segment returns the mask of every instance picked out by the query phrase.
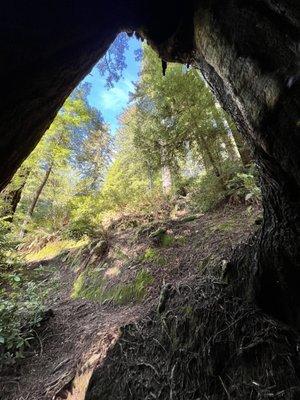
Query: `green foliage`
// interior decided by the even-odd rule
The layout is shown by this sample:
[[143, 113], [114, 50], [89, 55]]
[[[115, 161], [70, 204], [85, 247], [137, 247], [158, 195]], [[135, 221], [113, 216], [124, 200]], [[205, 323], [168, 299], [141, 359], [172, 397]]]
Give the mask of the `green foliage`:
[[209, 172], [201, 175], [198, 179], [194, 181], [193, 187], [191, 189], [191, 198], [190, 203], [193, 211], [198, 212], [206, 212], [212, 209], [218, 205], [221, 201], [225, 199], [227, 192], [224, 186], [222, 181], [213, 172]]
[[6, 365], [15, 363], [17, 359], [24, 357], [25, 351], [34, 335], [34, 328], [37, 327], [42, 318], [43, 308], [38, 286], [33, 282], [29, 281], [24, 272], [23, 266], [16, 252], [16, 244], [12, 239], [7, 222], [1, 220], [0, 227], [0, 368]]
[[261, 199], [261, 192], [258, 186], [258, 179], [252, 166], [248, 171], [237, 173], [228, 183], [228, 194], [237, 197], [243, 200], [247, 203], [259, 203]]
[[10, 231], [10, 224], [5, 217], [0, 219], [0, 272], [6, 269], [11, 265], [15, 264], [17, 260], [17, 256], [15, 250], [17, 243], [15, 239]]
[[198, 179], [193, 182], [190, 188], [191, 192], [191, 205], [194, 211], [201, 212], [206, 212], [216, 207], [224, 201], [228, 201], [234, 204], [241, 203], [258, 203], [260, 200], [260, 190], [257, 184], [257, 177], [256, 177], [252, 166], [248, 169], [239, 165], [228, 163], [223, 165], [224, 171], [222, 177], [217, 177], [212, 171], [205, 173]]
[[[22, 193], [21, 201], [14, 219], [16, 226], [26, 225], [26, 230], [32, 230], [41, 225], [50, 232], [58, 230], [64, 230], [70, 221], [73, 210], [73, 199], [77, 196], [82, 197], [91, 195], [98, 191], [104, 177], [110, 158], [112, 144], [108, 125], [104, 123], [103, 119], [99, 111], [89, 105], [87, 98], [88, 93], [84, 86], [80, 86], [71, 94], [36, 148], [21, 167], [29, 172]], [[89, 233], [89, 227], [83, 227], [83, 221], [74, 221], [74, 225], [70, 227], [70, 236], [77, 237]], [[40, 193], [39, 189], [48, 170], [50, 173]], [[10, 189], [17, 185], [18, 175], [17, 173]], [[34, 204], [35, 196], [37, 196], [36, 204]]]
[[86, 236], [91, 237], [95, 236], [96, 232], [96, 228], [90, 218], [92, 213], [91, 209], [89, 215], [87, 219], [82, 216], [80, 216], [76, 219], [71, 219], [69, 224], [65, 233], [66, 235], [67, 236], [73, 239], [79, 240], [84, 237]]
[[[35, 338], [36, 334], [35, 330], [39, 325], [42, 320], [44, 310], [41, 299], [39, 289], [34, 282], [21, 283], [21, 278], [14, 274], [14, 282], [13, 289], [8, 293], [1, 293], [0, 314], [0, 365], [14, 364], [19, 358], [24, 358], [26, 350], [30, 345], [31, 340]], [[21, 288], [17, 288], [16, 284], [20, 284]]]

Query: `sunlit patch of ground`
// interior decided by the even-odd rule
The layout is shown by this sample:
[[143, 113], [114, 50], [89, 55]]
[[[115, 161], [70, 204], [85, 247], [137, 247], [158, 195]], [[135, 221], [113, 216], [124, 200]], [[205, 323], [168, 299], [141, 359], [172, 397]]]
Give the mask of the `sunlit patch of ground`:
[[28, 262], [36, 262], [44, 260], [49, 260], [57, 256], [63, 252], [73, 249], [79, 248], [84, 246], [88, 243], [88, 239], [84, 239], [79, 241], [71, 240], [64, 240], [55, 242], [51, 242], [45, 245], [43, 248], [36, 252], [26, 254], [25, 259]]
[[116, 266], [115, 266], [113, 267], [112, 267], [105, 271], [105, 274], [104, 272], [105, 277], [112, 277], [117, 276], [120, 272], [120, 268]]

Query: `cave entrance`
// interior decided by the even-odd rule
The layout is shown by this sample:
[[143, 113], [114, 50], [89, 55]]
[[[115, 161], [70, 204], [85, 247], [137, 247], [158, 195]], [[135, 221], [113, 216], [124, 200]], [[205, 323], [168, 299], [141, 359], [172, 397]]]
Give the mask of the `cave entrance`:
[[[264, 224], [256, 242], [237, 257], [228, 270], [228, 278], [235, 281], [237, 292], [251, 300], [257, 301], [263, 309], [293, 325], [298, 327], [300, 301], [298, 293], [299, 279], [299, 208], [300, 201], [299, 178], [299, 8], [296, 1], [286, 2], [241, 3], [237, 0], [221, 5], [217, 1], [203, 2], [199, 1], [182, 3], [148, 1], [116, 2], [99, 6], [93, 3], [89, 9], [81, 3], [71, 9], [69, 3], [53, 9], [45, 16], [43, 5], [36, 2], [33, 11], [20, 4], [4, 4], [2, 15], [4, 26], [9, 26], [2, 44], [5, 61], [2, 66], [4, 79], [4, 91], [7, 95], [2, 108], [1, 129], [1, 159], [5, 167], [1, 169], [0, 176], [2, 187], [6, 184], [19, 165], [34, 147], [56, 114], [67, 96], [107, 49], [121, 28], [137, 32], [148, 39], [165, 63], [175, 61], [198, 66], [224, 109], [230, 114], [252, 148], [260, 171], [264, 212]], [[53, 31], [53, 20], [57, 27]], [[12, 15], [17, 15], [12, 23]]]
[[44, 227], [50, 236], [55, 233], [66, 232], [70, 239], [80, 239], [85, 235], [92, 236], [95, 229], [120, 214], [145, 213], [145, 218], [177, 218], [186, 214], [207, 212], [222, 206], [244, 204], [249, 213], [260, 204], [260, 189], [250, 148], [239, 133], [232, 119], [221, 107], [213, 95], [198, 69], [176, 63], [165, 64], [150, 46], [121, 32], [117, 37], [104, 56], [89, 74], [70, 95], [35, 150], [19, 169], [10, 184], [3, 192], [4, 207], [3, 216], [7, 215], [15, 230], [20, 227], [20, 235], [22, 239], [30, 232], [38, 227]]

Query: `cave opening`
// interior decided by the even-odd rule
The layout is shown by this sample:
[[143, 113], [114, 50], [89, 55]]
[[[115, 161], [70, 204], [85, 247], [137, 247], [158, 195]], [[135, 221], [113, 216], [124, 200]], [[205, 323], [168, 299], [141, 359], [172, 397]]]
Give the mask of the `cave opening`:
[[[231, 294], [250, 304], [255, 304], [266, 314], [298, 331], [300, 321], [299, 309], [300, 257], [299, 251], [300, 211], [299, 96], [300, 92], [299, 65], [299, 6], [297, 1], [267, 1], [242, 2], [237, 0], [227, 1], [222, 4], [216, 0], [167, 3], [162, 5], [155, 1], [144, 0], [98, 5], [93, 1], [90, 8], [80, 3], [72, 7], [66, 3], [59, 8], [49, 7], [49, 13], [45, 15], [43, 6], [35, 2], [33, 11], [20, 4], [5, 4], [1, 18], [6, 29], [1, 44], [5, 56], [1, 68], [6, 96], [2, 105], [0, 156], [4, 167], [0, 172], [1, 189], [5, 187], [18, 167], [38, 142], [69, 94], [105, 52], [119, 31], [138, 32], [139, 36], [146, 38], [153, 49], [163, 61], [163, 70], [171, 61], [195, 66], [200, 70], [219, 103], [230, 116], [250, 148], [259, 170], [263, 209], [263, 220], [259, 230], [246, 245], [238, 247], [224, 269], [223, 278], [232, 290]], [[220, 383], [228, 399], [227, 385], [221, 379]], [[298, 398], [294, 392], [285, 398]], [[170, 374], [175, 373], [177, 367], [171, 366]], [[56, 31], [52, 30], [55, 19]]]

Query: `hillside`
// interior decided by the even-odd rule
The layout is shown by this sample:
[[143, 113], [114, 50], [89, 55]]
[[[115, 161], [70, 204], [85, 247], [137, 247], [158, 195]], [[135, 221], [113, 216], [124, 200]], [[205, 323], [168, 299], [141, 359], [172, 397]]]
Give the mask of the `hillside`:
[[[212, 279], [222, 286], [226, 284], [222, 277], [228, 259], [234, 247], [239, 243], [246, 241], [250, 233], [254, 232], [257, 226], [255, 222], [260, 214], [260, 209], [254, 210], [250, 215], [245, 206], [228, 206], [224, 209], [203, 215], [193, 215], [179, 219], [145, 223], [137, 218], [122, 218], [109, 228], [104, 236], [80, 247], [67, 250], [57, 244], [61, 252], [53, 258], [47, 257], [47, 246], [53, 247], [53, 243], [48, 244], [42, 251], [29, 254], [31, 261], [27, 266], [30, 273], [39, 270], [38, 276], [48, 290], [47, 309], [51, 310], [49, 319], [42, 323], [30, 352], [16, 371], [7, 371], [5, 376], [1, 376], [1, 399], [10, 400], [31, 399], [84, 399], [83, 395], [94, 367], [104, 363], [107, 351], [118, 339], [125, 325], [137, 323], [148, 315], [159, 314], [164, 310], [169, 290], [176, 292], [176, 303], [184, 303], [185, 308], [193, 307], [195, 294], [191, 295], [190, 288], [197, 286], [200, 279]], [[41, 260], [41, 256], [48, 259]]]

